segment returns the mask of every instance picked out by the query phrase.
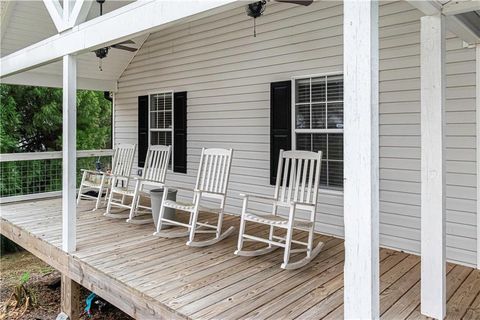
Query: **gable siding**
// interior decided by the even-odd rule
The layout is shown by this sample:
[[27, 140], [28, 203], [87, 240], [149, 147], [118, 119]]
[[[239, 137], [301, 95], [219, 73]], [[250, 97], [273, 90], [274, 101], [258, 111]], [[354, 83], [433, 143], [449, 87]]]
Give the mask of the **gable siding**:
[[[241, 8], [152, 34], [147, 40], [119, 80], [119, 90], [115, 97], [115, 142], [136, 143], [137, 96], [153, 91], [170, 89], [188, 92], [187, 125], [188, 131], [187, 174], [168, 173], [167, 182], [191, 188], [194, 183], [201, 147], [235, 148], [226, 211], [237, 215], [241, 209], [240, 191], [272, 195], [273, 189], [269, 184], [270, 139], [269, 98], [270, 82], [289, 80], [291, 77], [343, 70], [342, 6], [340, 2], [322, 1], [307, 7], [275, 3], [269, 3], [265, 15], [257, 20], [257, 37], [253, 38], [253, 21], [247, 17]], [[420, 250], [420, 58], [419, 33], [421, 13], [404, 1], [382, 2], [380, 10], [380, 174], [381, 245], [416, 253]], [[447, 42], [447, 255], [451, 261], [471, 265], [475, 264], [476, 250], [475, 97], [475, 53], [473, 49], [464, 49], [458, 38], [449, 35]], [[317, 229], [321, 232], [343, 237], [343, 199], [341, 193], [321, 192], [319, 199]], [[257, 210], [268, 209], [264, 204], [252, 202], [252, 207]], [[188, 196], [180, 192], [180, 197]]]

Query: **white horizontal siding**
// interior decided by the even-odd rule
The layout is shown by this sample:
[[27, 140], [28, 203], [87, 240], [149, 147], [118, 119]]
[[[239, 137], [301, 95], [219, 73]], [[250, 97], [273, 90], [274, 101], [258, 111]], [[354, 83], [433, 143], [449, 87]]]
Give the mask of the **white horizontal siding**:
[[[168, 182], [185, 186], [193, 186], [201, 147], [218, 147], [235, 148], [227, 207], [228, 212], [238, 214], [241, 209], [240, 191], [271, 195], [274, 189], [269, 185], [270, 129], [269, 91], [271, 82], [288, 80], [295, 76], [343, 70], [342, 7], [340, 2], [320, 1], [307, 7], [269, 2], [265, 15], [257, 20], [257, 37], [253, 38], [253, 21], [239, 8], [187, 24], [178, 26], [150, 35], [120, 79], [115, 108], [115, 142], [137, 143], [137, 97], [156, 90], [188, 91], [188, 157], [187, 161], [188, 175], [168, 173]], [[382, 2], [380, 12], [380, 173], [381, 245], [417, 253], [420, 247], [420, 94], [419, 19], [422, 14], [404, 1]], [[471, 265], [475, 264], [476, 248], [475, 97], [474, 50], [462, 48], [461, 40], [450, 36], [447, 42], [447, 256], [452, 261]], [[321, 192], [318, 210], [318, 231], [343, 237], [343, 201], [341, 193]], [[265, 204], [252, 202], [254, 210], [266, 210]]]

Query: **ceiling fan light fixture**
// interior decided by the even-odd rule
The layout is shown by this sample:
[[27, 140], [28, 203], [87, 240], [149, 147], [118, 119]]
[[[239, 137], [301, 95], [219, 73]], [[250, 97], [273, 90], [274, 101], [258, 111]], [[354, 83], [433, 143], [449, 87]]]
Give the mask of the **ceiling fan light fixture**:
[[102, 59], [106, 57], [107, 57], [109, 49], [108, 47], [103, 47], [105, 48], [101, 48], [94, 51], [95, 54], [97, 58]]

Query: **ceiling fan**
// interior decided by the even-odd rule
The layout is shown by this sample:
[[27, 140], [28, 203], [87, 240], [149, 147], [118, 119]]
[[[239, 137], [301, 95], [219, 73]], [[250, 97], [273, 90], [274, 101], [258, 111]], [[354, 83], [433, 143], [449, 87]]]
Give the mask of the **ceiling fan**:
[[[98, 49], [93, 51], [95, 54], [98, 59], [99, 57], [99, 67], [100, 71], [104, 71], [102, 69], [102, 59], [106, 58], [110, 49], [112, 48], [117, 49], [133, 52], [137, 51], [139, 49], [133, 47], [125, 46], [125, 44], [135, 44], [135, 42], [131, 40], [127, 40], [122, 42]], [[96, 0], [97, 4], [98, 2], [100, 6], [100, 16], [104, 15], [103, 14], [103, 5], [105, 1], [106, 0]]]
[[[262, 0], [252, 3], [248, 4], [245, 8], [247, 15], [254, 18], [254, 37], [256, 37], [256, 18], [260, 17], [263, 13], [266, 7], [267, 1], [268, 0]], [[278, 2], [297, 4], [298, 5], [308, 6], [313, 3], [313, 0], [274, 0]]]

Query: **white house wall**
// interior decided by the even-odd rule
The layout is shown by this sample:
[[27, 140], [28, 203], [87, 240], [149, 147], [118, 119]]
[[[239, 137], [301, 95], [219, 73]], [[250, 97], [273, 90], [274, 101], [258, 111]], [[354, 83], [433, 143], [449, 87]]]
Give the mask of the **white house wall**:
[[[340, 2], [322, 1], [307, 7], [269, 2], [264, 17], [257, 19], [257, 37], [253, 38], [253, 20], [247, 18], [242, 8], [153, 34], [147, 40], [119, 80], [115, 103], [115, 142], [137, 143], [137, 97], [153, 91], [172, 90], [188, 92], [188, 175], [168, 173], [167, 182], [185, 186], [193, 186], [201, 147], [231, 147], [235, 150], [226, 212], [239, 214], [241, 206], [240, 192], [252, 192], [270, 195], [274, 192], [269, 183], [270, 135], [270, 83], [290, 79], [294, 76], [308, 75], [342, 70], [342, 6]], [[416, 253], [420, 250], [420, 19], [422, 14], [405, 1], [381, 2], [380, 16], [380, 153], [381, 245]], [[476, 263], [476, 176], [475, 153], [475, 50], [463, 48], [461, 39], [448, 35], [447, 46], [447, 255], [450, 261], [471, 265]], [[318, 209], [318, 231], [339, 236], [343, 236], [342, 197], [340, 193], [321, 193]], [[256, 209], [266, 208], [260, 204], [256, 204]]]

